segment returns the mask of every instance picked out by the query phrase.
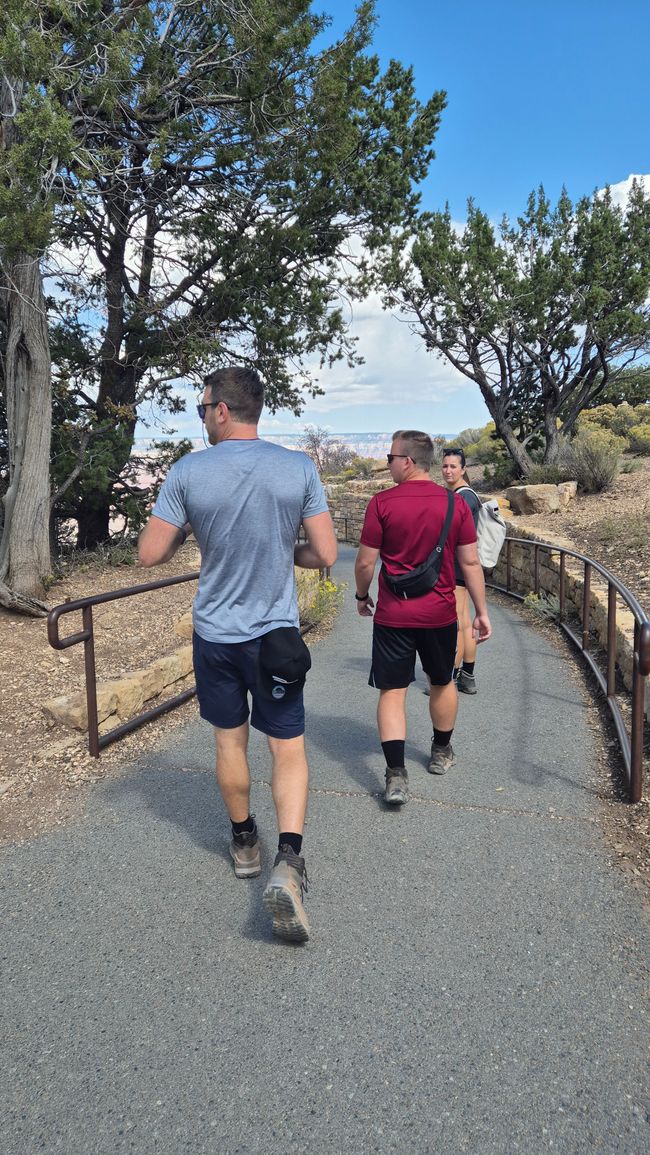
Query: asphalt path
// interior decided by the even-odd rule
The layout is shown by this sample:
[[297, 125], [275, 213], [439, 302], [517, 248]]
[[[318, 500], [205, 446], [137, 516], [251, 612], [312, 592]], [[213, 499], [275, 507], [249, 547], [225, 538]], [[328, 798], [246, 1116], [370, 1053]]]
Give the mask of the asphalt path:
[[600, 833], [585, 696], [565, 654], [508, 609], [492, 605], [494, 636], [479, 652], [477, 697], [462, 697], [454, 740], [458, 765], [443, 778], [425, 772], [431, 731], [422, 679], [409, 691], [407, 759], [413, 797], [401, 811], [382, 804], [383, 762], [375, 728], [376, 691], [367, 686], [371, 624], [355, 613], [351, 549], [343, 549], [334, 576], [350, 585], [333, 633], [315, 647], [307, 692], [311, 790], [305, 850], [311, 885], [307, 901], [314, 936], [300, 947], [274, 939], [260, 901], [276, 840], [265, 743], [252, 736], [253, 808], [263, 835], [265, 868], [259, 880], [235, 880], [228, 854], [228, 823], [213, 781], [212, 732], [199, 720], [161, 743], [154, 759], [126, 768], [91, 790], [84, 818], [64, 829], [2, 852], [2, 1039], [0, 1073], [2, 1150], [9, 1155], [60, 1152], [70, 1155], [244, 1153], [372, 1153], [649, 1152], [647, 989], [650, 930], [639, 899], [611, 865]]

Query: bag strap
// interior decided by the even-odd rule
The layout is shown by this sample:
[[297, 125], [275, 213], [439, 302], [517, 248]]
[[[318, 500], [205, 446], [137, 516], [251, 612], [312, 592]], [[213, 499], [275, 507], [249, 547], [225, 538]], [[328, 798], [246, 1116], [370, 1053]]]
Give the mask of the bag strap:
[[[454, 491], [447, 489], [447, 499], [448, 501], [445, 519], [439, 540], [437, 544], [425, 561], [418, 566], [415, 570], [422, 570], [430, 566], [438, 555], [442, 554], [453, 518], [455, 507]], [[385, 566], [382, 562], [382, 568], [386, 573]], [[405, 575], [388, 575], [393, 577]], [[406, 574], [411, 571], [405, 571]]]
[[424, 564], [425, 566], [429, 566], [434, 560], [437, 554], [442, 554], [453, 518], [455, 508], [454, 491], [448, 489], [447, 494], [448, 502], [446, 515], [441, 534], [438, 542]]
[[464, 484], [453, 492], [457, 493], [461, 493], [462, 490], [466, 490], [472, 492], [479, 502], [479, 506], [484, 504], [480, 496], [476, 493], [470, 485]]
[[448, 534], [453, 518], [455, 506], [454, 495], [454, 491], [448, 490], [448, 502], [447, 511], [440, 539], [434, 553], [437, 551], [442, 552], [446, 543]]

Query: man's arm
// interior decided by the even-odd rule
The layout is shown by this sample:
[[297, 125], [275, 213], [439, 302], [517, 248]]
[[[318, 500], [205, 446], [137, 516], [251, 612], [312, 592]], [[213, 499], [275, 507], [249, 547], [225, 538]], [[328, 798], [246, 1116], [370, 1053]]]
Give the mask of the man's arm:
[[297, 544], [294, 548], [294, 562], [297, 567], [314, 569], [329, 567], [335, 563], [338, 551], [336, 538], [330, 513], [326, 511], [311, 517], [304, 518], [302, 523], [308, 541], [303, 544]]
[[184, 542], [191, 529], [189, 522], [181, 529], [153, 515], [152, 515], [142, 531], [138, 543], [138, 555], [140, 563], [144, 567], [149, 568], [169, 561]]
[[456, 546], [456, 556], [462, 575], [476, 611], [473, 627], [477, 642], [483, 642], [489, 638], [492, 631], [487, 610], [483, 570], [478, 558], [477, 543]]
[[368, 591], [373, 580], [376, 564], [380, 554], [379, 550], [362, 544], [359, 548], [355, 564], [355, 578], [357, 599], [357, 609], [360, 616], [372, 616], [371, 612], [374, 602]]

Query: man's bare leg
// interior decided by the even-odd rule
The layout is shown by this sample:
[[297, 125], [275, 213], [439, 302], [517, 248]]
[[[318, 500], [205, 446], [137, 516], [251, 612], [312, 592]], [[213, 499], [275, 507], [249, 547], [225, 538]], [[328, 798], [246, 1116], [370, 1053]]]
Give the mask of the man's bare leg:
[[[308, 769], [303, 736], [290, 739], [279, 739], [268, 736], [268, 744], [273, 759], [272, 782], [272, 794], [276, 811], [279, 833], [302, 835], [308, 799]], [[287, 843], [279, 849], [269, 881], [263, 895], [264, 906], [273, 917], [273, 933], [291, 941], [304, 941], [309, 938], [310, 929], [302, 899], [306, 879], [304, 857]]]
[[216, 779], [231, 821], [244, 823], [250, 813], [250, 773], [247, 758], [247, 750], [249, 735], [249, 725], [247, 721], [241, 726], [229, 729], [214, 728], [216, 753]]
[[406, 702], [407, 688], [397, 688], [399, 689], [380, 690], [377, 711], [377, 719], [380, 741], [405, 740], [406, 736]]
[[[428, 767], [429, 772], [433, 774], [443, 774], [455, 764], [455, 757], [448, 736], [454, 727], [458, 709], [458, 693], [455, 683], [451, 682], [443, 686], [431, 684], [430, 689], [429, 703], [430, 715], [434, 731], [431, 747], [431, 755]], [[443, 739], [439, 732], [448, 737]]]
[[242, 726], [230, 729], [215, 728], [216, 764], [216, 778], [231, 822], [245, 824], [242, 831], [235, 833], [234, 827], [230, 848], [230, 854], [233, 860], [235, 875], [239, 878], [255, 878], [261, 873], [261, 859], [257, 830], [253, 821], [246, 823], [250, 813], [250, 773], [247, 758], [247, 749], [249, 734], [249, 725], [247, 721]]
[[434, 729], [445, 731], [454, 730], [458, 709], [458, 697], [456, 688], [453, 681], [443, 686], [430, 685], [429, 704], [430, 716]]
[[299, 834], [303, 833], [308, 795], [308, 767], [305, 750], [304, 735], [289, 739], [267, 738], [273, 762], [272, 777], [272, 794], [276, 812], [279, 832], [290, 831]]

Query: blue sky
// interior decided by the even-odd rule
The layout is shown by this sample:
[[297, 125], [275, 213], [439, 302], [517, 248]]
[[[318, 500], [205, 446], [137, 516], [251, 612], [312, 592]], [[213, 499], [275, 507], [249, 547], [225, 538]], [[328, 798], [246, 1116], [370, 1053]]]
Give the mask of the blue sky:
[[[423, 208], [442, 208], [447, 200], [454, 218], [462, 221], [469, 195], [496, 221], [505, 212], [514, 217], [524, 206], [528, 193], [541, 183], [554, 201], [564, 183], [573, 199], [609, 184], [621, 184], [632, 174], [649, 173], [650, 86], [647, 59], [650, 36], [650, 3], [639, 0], [504, 0], [488, 3], [477, 0], [378, 0], [374, 48], [384, 65], [392, 57], [413, 66], [419, 98], [424, 100], [436, 89], [446, 90], [448, 103], [435, 144], [436, 157], [422, 191]], [[302, 430], [305, 423], [323, 425], [334, 433], [420, 427], [432, 432], [451, 432], [489, 420], [478, 390], [425, 350], [403, 322], [381, 312], [377, 299], [353, 305], [352, 327], [367, 363], [355, 371], [340, 367], [317, 374], [326, 396], [307, 403], [301, 419], [282, 413], [262, 419], [262, 433]], [[351, 6], [341, 0], [318, 0], [313, 9], [331, 14], [335, 33], [350, 23]], [[192, 434], [184, 420], [182, 432]]]

